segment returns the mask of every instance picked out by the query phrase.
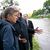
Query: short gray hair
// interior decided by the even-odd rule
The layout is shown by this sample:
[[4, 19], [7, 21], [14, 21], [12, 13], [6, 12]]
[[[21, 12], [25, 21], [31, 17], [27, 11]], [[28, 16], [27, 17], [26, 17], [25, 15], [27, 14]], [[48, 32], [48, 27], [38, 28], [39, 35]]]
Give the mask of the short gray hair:
[[4, 18], [7, 18], [8, 15], [13, 15], [14, 12], [19, 12], [19, 10], [17, 8], [9, 7], [5, 9], [4, 14]]

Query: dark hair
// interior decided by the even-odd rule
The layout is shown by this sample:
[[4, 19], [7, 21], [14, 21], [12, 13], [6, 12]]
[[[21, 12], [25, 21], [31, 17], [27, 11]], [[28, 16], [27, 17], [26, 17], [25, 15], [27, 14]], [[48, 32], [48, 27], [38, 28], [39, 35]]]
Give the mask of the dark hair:
[[22, 18], [22, 13], [20, 11], [20, 15]]
[[18, 12], [20, 11], [11, 7], [10, 7], [6, 9], [5, 8], [4, 14], [4, 18], [7, 18], [8, 15], [13, 15], [14, 12]]

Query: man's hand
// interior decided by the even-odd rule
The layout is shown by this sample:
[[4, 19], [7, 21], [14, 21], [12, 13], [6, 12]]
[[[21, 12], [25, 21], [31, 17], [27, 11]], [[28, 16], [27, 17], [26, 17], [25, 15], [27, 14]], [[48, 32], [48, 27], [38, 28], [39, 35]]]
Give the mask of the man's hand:
[[40, 30], [38, 26], [35, 30], [35, 33], [40, 33], [44, 30], [41, 29]]
[[25, 38], [21, 38], [19, 37], [20, 42], [23, 43], [27, 43], [27, 40]]

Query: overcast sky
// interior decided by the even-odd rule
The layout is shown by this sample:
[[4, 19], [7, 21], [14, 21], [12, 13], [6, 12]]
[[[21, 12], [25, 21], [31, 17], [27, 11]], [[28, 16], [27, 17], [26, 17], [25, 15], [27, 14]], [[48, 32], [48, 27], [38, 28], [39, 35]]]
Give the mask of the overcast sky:
[[43, 7], [43, 3], [47, 0], [18, 0], [19, 4], [20, 7], [22, 12], [25, 13], [33, 12], [33, 10], [36, 10], [44, 8]]
[[[38, 10], [38, 9], [42, 9], [43, 8], [43, 4], [46, 0], [17, 0], [19, 4], [19, 6], [21, 8], [21, 12], [23, 12], [23, 13], [30, 13], [30, 12], [33, 12], [33, 10]], [[0, 3], [2, 0], [0, 0]], [[16, 0], [15, 0], [16, 1]]]

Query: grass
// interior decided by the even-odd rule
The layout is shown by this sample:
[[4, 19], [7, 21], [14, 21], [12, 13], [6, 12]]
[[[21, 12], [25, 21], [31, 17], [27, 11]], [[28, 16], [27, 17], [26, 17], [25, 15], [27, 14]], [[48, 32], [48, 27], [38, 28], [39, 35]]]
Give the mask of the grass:
[[38, 40], [36, 37], [33, 37], [32, 40], [33, 46], [33, 50], [40, 50], [40, 48]]

